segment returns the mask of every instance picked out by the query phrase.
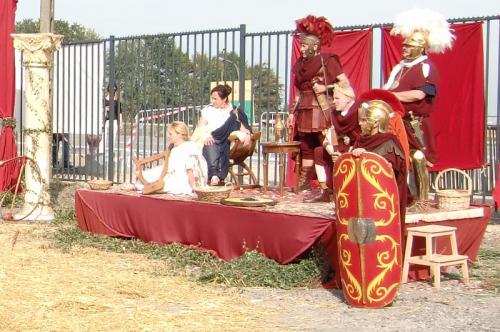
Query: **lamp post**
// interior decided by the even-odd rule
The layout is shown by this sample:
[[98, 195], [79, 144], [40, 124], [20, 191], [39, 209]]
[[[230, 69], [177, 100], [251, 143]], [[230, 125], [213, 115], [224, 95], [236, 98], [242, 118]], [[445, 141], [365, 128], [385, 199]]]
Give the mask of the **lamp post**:
[[[237, 65], [233, 62], [229, 60], [222, 57], [218, 57], [218, 60], [224, 62], [228, 63], [234, 66], [234, 67], [236, 71], [237, 76], [236, 80], [239, 80], [240, 75], [239, 74], [239, 69]], [[224, 71], [223, 69], [222, 73]], [[223, 76], [222, 78], [224, 78]]]

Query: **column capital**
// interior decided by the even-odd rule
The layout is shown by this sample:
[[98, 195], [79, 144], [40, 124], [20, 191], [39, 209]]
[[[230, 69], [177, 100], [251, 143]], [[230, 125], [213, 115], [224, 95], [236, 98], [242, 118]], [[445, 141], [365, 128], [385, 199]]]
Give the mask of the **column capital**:
[[24, 56], [23, 63], [24, 66], [50, 66], [52, 61], [52, 54], [61, 47], [61, 43], [64, 36], [50, 33], [38, 33], [36, 34], [11, 34], [14, 48], [23, 51]]

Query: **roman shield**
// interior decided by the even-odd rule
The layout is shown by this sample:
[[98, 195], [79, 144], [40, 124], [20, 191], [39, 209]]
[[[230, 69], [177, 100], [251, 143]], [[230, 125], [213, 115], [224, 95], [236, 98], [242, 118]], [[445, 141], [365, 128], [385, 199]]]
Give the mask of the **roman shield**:
[[342, 155], [335, 163], [333, 174], [334, 178], [337, 242], [338, 247], [340, 272], [343, 292], [346, 299], [352, 306], [361, 307], [380, 308], [388, 305], [395, 299], [400, 285], [402, 261], [400, 217], [398, 190], [391, 165], [382, 157], [376, 154], [367, 152], [356, 158], [350, 153]]

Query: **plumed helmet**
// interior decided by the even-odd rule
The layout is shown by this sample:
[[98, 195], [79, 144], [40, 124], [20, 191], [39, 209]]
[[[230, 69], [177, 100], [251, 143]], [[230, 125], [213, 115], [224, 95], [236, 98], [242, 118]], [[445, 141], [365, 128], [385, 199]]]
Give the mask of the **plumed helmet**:
[[303, 43], [310, 45], [326, 45], [330, 44], [334, 37], [334, 30], [332, 26], [328, 20], [324, 16], [318, 17], [311, 15], [309, 15], [304, 18], [296, 20], [296, 29], [294, 33], [299, 35]]
[[402, 116], [406, 115], [405, 114], [405, 110], [403, 105], [396, 96], [391, 91], [380, 89], [373, 89], [366, 91], [359, 96], [357, 100], [358, 102], [362, 103], [373, 100], [379, 100], [383, 101], [388, 104], [390, 108], [390, 112], [394, 112], [398, 113]]
[[429, 34], [424, 31], [414, 31], [409, 37], [405, 38], [403, 44], [412, 46], [416, 47], [420, 47], [426, 49], [430, 48], [427, 39], [428, 39], [428, 35]]
[[392, 110], [389, 105], [385, 102], [381, 100], [370, 100], [362, 103], [360, 107], [362, 111], [368, 122], [372, 123], [378, 122], [379, 126], [379, 132], [386, 132], [388, 127], [389, 119], [389, 115]]
[[394, 23], [391, 33], [393, 35], [401, 35], [404, 39], [404, 44], [416, 47], [421, 47], [429, 52], [442, 53], [447, 49], [451, 49], [454, 36], [446, 19], [439, 13], [426, 9], [413, 9], [399, 14]]

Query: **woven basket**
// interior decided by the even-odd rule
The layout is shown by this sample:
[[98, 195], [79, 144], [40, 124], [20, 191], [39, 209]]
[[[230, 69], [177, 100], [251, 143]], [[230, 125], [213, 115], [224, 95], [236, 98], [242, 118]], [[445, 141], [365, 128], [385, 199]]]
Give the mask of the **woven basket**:
[[194, 191], [197, 195], [199, 201], [203, 201], [216, 203], [220, 203], [221, 200], [229, 197], [231, 192], [233, 188], [231, 183], [226, 183], [226, 186], [214, 186], [194, 187]]
[[87, 182], [92, 190], [106, 190], [110, 188], [113, 184], [113, 182], [109, 180], [98, 179], [88, 180]]
[[[461, 170], [454, 168], [450, 168], [442, 171], [437, 175], [434, 183], [434, 187], [436, 191], [436, 196], [439, 209], [446, 210], [456, 210], [467, 209], [470, 205], [470, 201], [472, 190], [472, 180], [468, 174]], [[441, 178], [444, 174], [449, 172], [456, 172], [462, 175], [467, 180], [465, 185], [467, 187], [463, 189], [439, 189], [439, 182]]]

